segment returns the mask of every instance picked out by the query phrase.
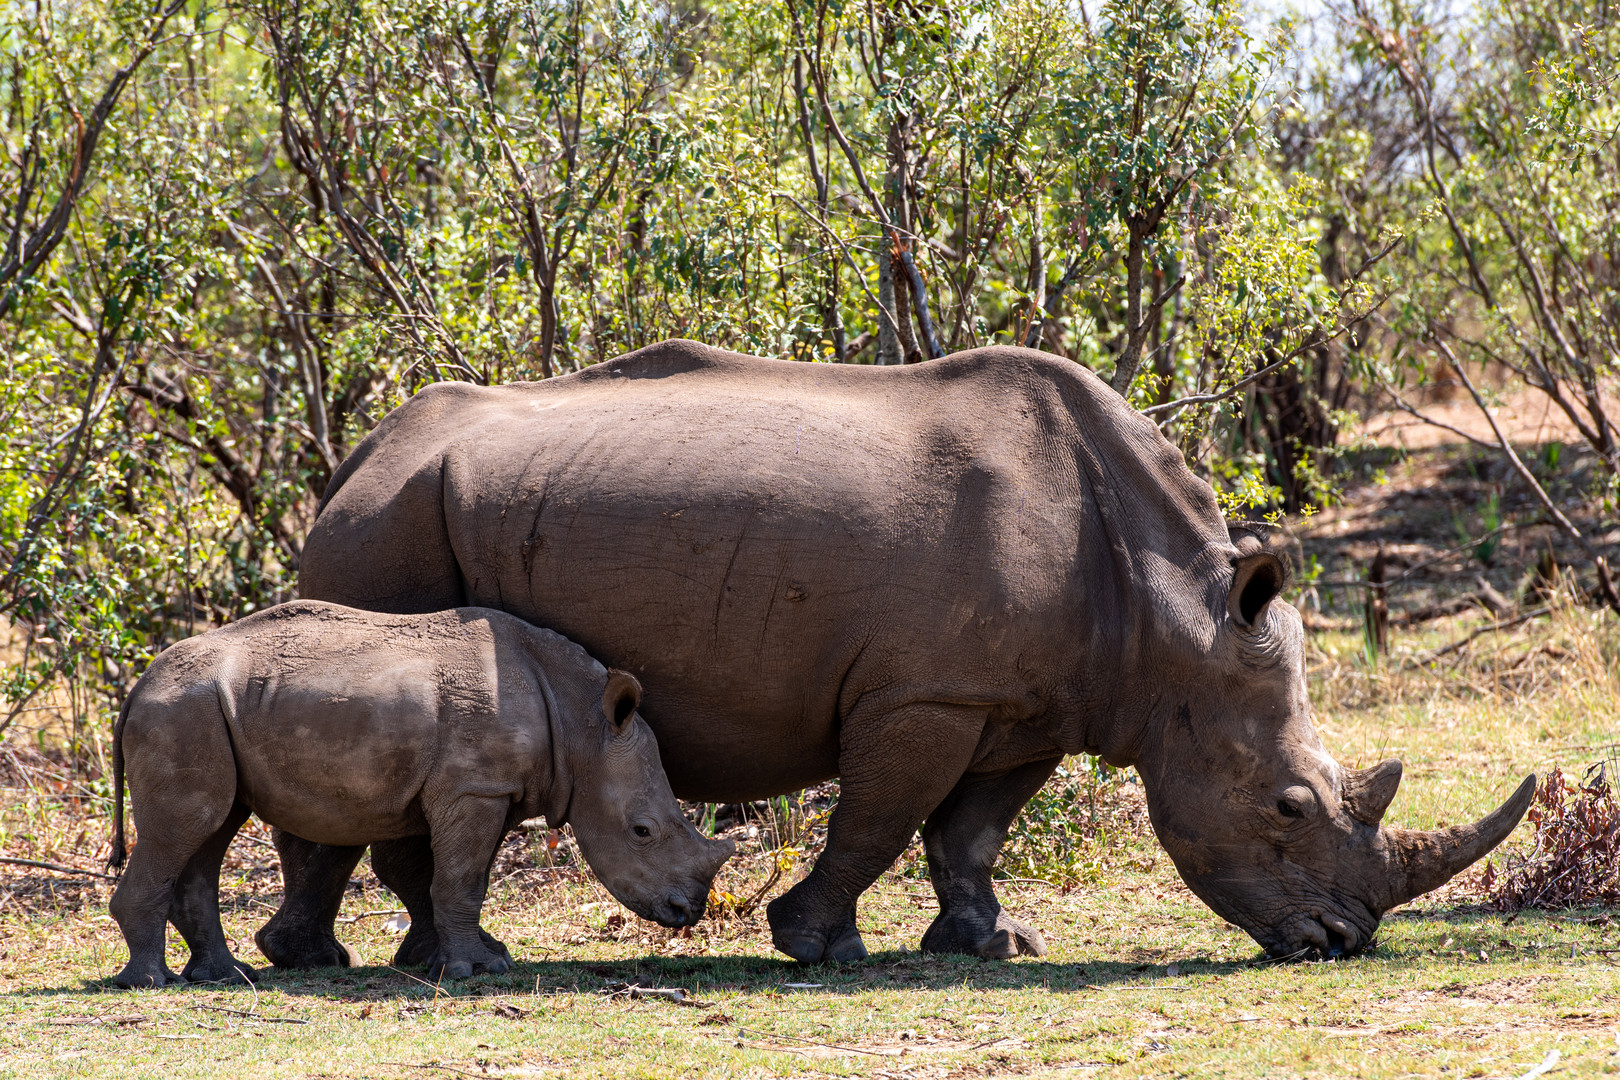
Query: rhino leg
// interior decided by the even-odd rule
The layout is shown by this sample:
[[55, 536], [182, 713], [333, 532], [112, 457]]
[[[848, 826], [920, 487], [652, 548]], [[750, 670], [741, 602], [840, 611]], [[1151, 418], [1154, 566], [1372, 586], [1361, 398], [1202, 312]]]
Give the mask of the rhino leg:
[[[223, 851], [218, 838], [225, 832], [225, 845], [242, 822], [233, 801], [234, 775], [230, 775], [231, 790], [208, 790], [197, 787], [171, 789], [159, 798], [144, 785], [130, 785], [140, 800], [135, 805], [140, 842], [136, 844], [110, 903], [110, 912], [122, 931], [130, 951], [130, 961], [115, 978], [115, 984], [127, 988], [183, 984], [188, 980], [167, 968], [165, 961], [166, 927], [172, 915], [184, 929], [194, 949], [200, 944], [208, 955], [209, 931], [199, 921], [207, 905], [198, 902], [194, 866], [208, 862], [210, 846]], [[224, 944], [214, 897], [212, 933]], [[191, 905], [182, 906], [182, 885], [194, 886], [185, 893]]]
[[330, 846], [313, 843], [278, 829], [272, 833], [281, 863], [285, 889], [282, 905], [254, 937], [259, 949], [277, 968], [296, 969], [351, 965], [351, 952], [337, 940], [333, 928], [348, 881], [365, 850], [364, 846]]
[[[408, 911], [411, 924], [392, 961], [395, 967], [425, 967], [439, 950], [439, 935], [434, 922], [434, 911], [431, 891], [434, 869], [433, 849], [427, 836], [419, 836], [377, 843], [372, 846], [372, 867], [380, 881], [398, 897]], [[480, 939], [488, 950], [510, 958], [505, 945], [479, 927]]]
[[511, 969], [512, 961], [503, 944], [490, 949], [478, 921], [487, 889], [489, 871], [512, 805], [510, 798], [463, 796], [430, 817], [433, 874], [430, 892], [439, 947], [427, 960], [429, 980], [465, 978], [477, 973], [501, 974]]
[[1029, 763], [1000, 774], [964, 777], [928, 819], [922, 833], [931, 879], [942, 910], [922, 939], [922, 951], [934, 953], [962, 953], [1003, 960], [1021, 954], [1041, 956], [1047, 951], [1041, 932], [1005, 915], [996, 897], [992, 881], [992, 870], [1010, 826], [1024, 805], [1051, 775], [1061, 758]]
[[185, 979], [168, 968], [165, 961], [166, 928], [176, 880], [191, 853], [168, 843], [154, 830], [150, 830], [135, 846], [109, 905], [110, 913], [121, 929], [130, 953], [129, 963], [114, 977], [115, 984], [124, 988], [156, 987], [185, 983]]
[[[829, 822], [827, 847], [806, 878], [766, 908], [775, 948], [805, 963], [858, 961], [868, 955], [856, 926], [856, 900], [902, 853], [919, 826], [953, 787], [970, 761], [985, 723], [985, 709], [936, 703], [916, 703], [870, 717], [851, 716], [844, 726], [840, 756], [840, 796]], [[928, 768], [916, 768], [918, 761], [928, 761]]]
[[182, 975], [187, 982], [250, 983], [253, 969], [233, 956], [221, 925], [219, 909], [219, 877], [221, 862], [231, 842], [251, 812], [247, 807], [238, 801], [232, 807], [225, 821], [189, 860], [173, 888], [169, 918], [181, 933], [192, 953]]

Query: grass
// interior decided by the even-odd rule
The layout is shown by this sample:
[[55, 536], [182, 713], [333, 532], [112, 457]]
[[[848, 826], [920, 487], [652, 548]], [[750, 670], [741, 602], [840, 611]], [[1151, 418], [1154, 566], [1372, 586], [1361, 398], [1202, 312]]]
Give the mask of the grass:
[[[1133, 785], [1109, 787], [1112, 815], [1067, 888], [1027, 881], [1003, 885], [1005, 906], [1043, 929], [1052, 948], [1046, 959], [999, 963], [923, 957], [916, 948], [935, 906], [912, 852], [862, 900], [861, 928], [873, 955], [868, 964], [802, 968], [773, 954], [762, 915], [705, 922], [689, 934], [670, 933], [628, 916], [588, 877], [564, 870], [515, 872], [495, 888], [485, 922], [520, 961], [514, 973], [438, 988], [385, 966], [400, 936], [375, 915], [397, 905], [362, 872], [347, 900], [341, 933], [369, 966], [311, 973], [263, 973], [255, 988], [117, 992], [108, 982], [126, 954], [106, 911], [108, 882], [0, 867], [0, 1076], [336, 1077], [818, 1075], [936, 1078], [990, 1075], [1312, 1077], [1521, 1077], [1556, 1053], [1555, 1077], [1620, 1073], [1620, 921], [1598, 908], [1501, 916], [1482, 902], [1477, 871], [1389, 916], [1371, 953], [1340, 963], [1266, 964], [1248, 937], [1215, 917], [1186, 890], [1150, 836], [1130, 828]], [[1398, 637], [1396, 653], [1369, 667], [1358, 632], [1313, 635], [1312, 681], [1324, 743], [1349, 766], [1402, 756], [1408, 773], [1388, 820], [1425, 828], [1479, 816], [1506, 795], [1522, 774], [1612, 756], [1620, 710], [1614, 619], [1567, 603], [1548, 620], [1481, 638], [1431, 664], [1424, 657], [1479, 624], [1467, 617]], [[0, 852], [87, 867], [105, 850], [106, 822], [93, 814], [102, 792], [50, 771], [13, 745], [13, 773], [0, 801]], [[279, 878], [261, 839], [238, 844], [225, 884], [227, 932], [243, 959], [258, 959], [250, 936], [279, 900]], [[748, 897], [765, 878], [771, 854], [733, 861], [718, 886]], [[683, 989], [688, 1002], [627, 994], [626, 984]]]

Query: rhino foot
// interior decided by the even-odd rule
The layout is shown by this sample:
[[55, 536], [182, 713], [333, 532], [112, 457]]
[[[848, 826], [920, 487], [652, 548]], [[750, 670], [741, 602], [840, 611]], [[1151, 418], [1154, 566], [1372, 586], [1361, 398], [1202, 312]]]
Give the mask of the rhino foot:
[[135, 989], [161, 987], [168, 985], [185, 985], [188, 980], [168, 969], [166, 965], [160, 964], [153, 968], [143, 965], [138, 966], [132, 960], [114, 979], [114, 984], [123, 989]]
[[477, 974], [497, 975], [506, 973], [512, 969], [512, 961], [504, 946], [495, 941], [498, 951], [484, 948], [475, 956], [447, 957], [435, 955], [429, 959], [427, 966], [427, 979], [432, 982], [461, 979]]
[[768, 904], [767, 915], [775, 948], [800, 962], [809, 964], [827, 962], [858, 962], [866, 959], [868, 954], [855, 924], [853, 905], [842, 917], [830, 924], [820, 923], [808, 914], [803, 915], [797, 888]]
[[863, 941], [855, 928], [851, 926], [830, 937], [811, 933], [783, 933], [773, 932], [773, 944], [778, 950], [803, 963], [810, 964], [828, 962], [857, 962], [865, 960], [868, 954]]
[[254, 980], [254, 968], [228, 955], [218, 960], [192, 960], [183, 970], [181, 981], [194, 984], [204, 983], [246, 985], [251, 985]]
[[[439, 935], [430, 920], [422, 923], [413, 923], [395, 954], [392, 963], [394, 967], [422, 967], [431, 965], [439, 951]], [[510, 953], [505, 945], [480, 927], [479, 932], [481, 943], [489, 952], [511, 961]]]
[[1037, 957], [1045, 955], [1047, 948], [1043, 935], [1037, 929], [1010, 917], [999, 911], [987, 933], [984, 920], [962, 918], [952, 914], [942, 913], [929, 928], [922, 941], [922, 950], [927, 953], [950, 953], [974, 955], [987, 959], [1010, 959], [1021, 954]]
[[352, 967], [353, 952], [337, 939], [331, 929], [284, 920], [279, 912], [255, 934], [255, 942], [261, 952], [275, 967], [290, 970], [326, 967]]

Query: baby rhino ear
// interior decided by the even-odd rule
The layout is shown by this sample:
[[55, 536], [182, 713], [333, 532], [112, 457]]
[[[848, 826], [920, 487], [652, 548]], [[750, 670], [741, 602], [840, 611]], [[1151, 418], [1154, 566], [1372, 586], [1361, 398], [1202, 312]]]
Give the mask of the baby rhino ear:
[[642, 689], [637, 679], [629, 673], [618, 669], [609, 669], [608, 679], [603, 698], [603, 713], [617, 733], [623, 731], [639, 705]]

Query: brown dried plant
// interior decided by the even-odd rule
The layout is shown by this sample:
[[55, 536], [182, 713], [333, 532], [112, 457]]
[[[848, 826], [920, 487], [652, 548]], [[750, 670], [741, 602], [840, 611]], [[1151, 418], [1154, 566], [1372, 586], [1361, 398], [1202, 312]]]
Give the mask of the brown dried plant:
[[1492, 903], [1502, 911], [1516, 912], [1526, 908], [1560, 908], [1620, 905], [1620, 811], [1608, 775], [1613, 759], [1590, 764], [1579, 784], [1555, 767], [1539, 787], [1527, 817], [1534, 827], [1534, 840], [1529, 853], [1505, 853], [1500, 870], [1492, 860], [1481, 877], [1481, 887]]

